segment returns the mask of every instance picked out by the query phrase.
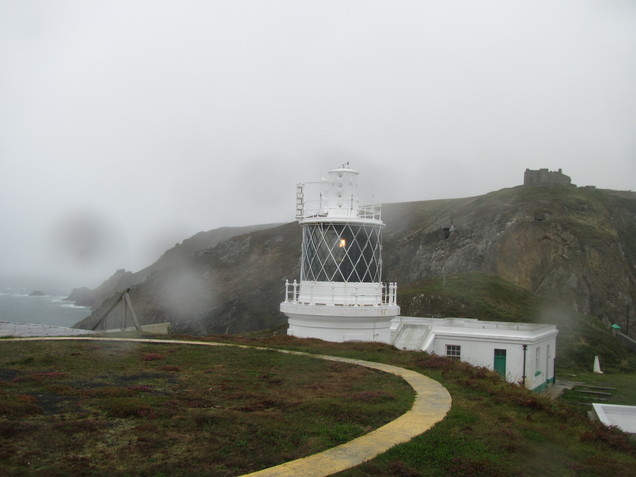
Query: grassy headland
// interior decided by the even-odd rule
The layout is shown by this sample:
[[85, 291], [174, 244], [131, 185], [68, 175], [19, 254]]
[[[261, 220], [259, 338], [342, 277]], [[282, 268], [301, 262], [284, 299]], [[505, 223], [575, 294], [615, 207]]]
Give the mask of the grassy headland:
[[0, 345], [0, 472], [4, 475], [191, 475], [238, 475], [274, 465], [344, 443], [392, 420], [409, 409], [413, 399], [413, 390], [398, 377], [367, 368], [271, 351], [249, 349], [108, 342], [6, 342]]
[[[229, 348], [94, 342], [6, 342], [1, 342], [0, 469], [5, 475], [100, 475], [237, 475], [333, 446], [375, 428], [406, 410], [413, 398], [409, 388], [399, 379], [364, 368], [271, 352]], [[257, 339], [216, 337], [236, 342], [377, 361], [413, 369], [440, 381], [451, 393], [454, 403], [447, 417], [428, 432], [343, 475], [477, 476], [510, 475], [630, 475], [636, 465], [636, 446], [621, 432], [590, 422], [583, 411], [564, 402], [556, 401], [502, 381], [496, 373], [442, 357], [397, 350], [387, 345], [363, 343], [338, 344], [280, 336]]]

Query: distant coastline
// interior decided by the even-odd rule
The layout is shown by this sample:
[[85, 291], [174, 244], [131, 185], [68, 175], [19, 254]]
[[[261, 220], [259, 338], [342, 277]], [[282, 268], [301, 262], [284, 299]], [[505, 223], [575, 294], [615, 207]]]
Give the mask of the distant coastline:
[[18, 324], [40, 324], [54, 326], [72, 327], [76, 323], [91, 314], [90, 308], [76, 305], [72, 302], [64, 300], [67, 295], [58, 291], [54, 294], [45, 293], [42, 289], [8, 285], [0, 287], [0, 321]]

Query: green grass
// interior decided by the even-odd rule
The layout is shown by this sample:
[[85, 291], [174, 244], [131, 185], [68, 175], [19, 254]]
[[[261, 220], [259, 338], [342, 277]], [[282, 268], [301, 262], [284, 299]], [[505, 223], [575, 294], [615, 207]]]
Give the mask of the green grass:
[[267, 351], [222, 347], [207, 347], [105, 342], [4, 342], [0, 348], [0, 471], [4, 475], [54, 475], [120, 473], [131, 475], [180, 474], [237, 475], [267, 467], [319, 451], [346, 442], [388, 422], [408, 410], [413, 398], [413, 390], [399, 377], [362, 367]]
[[[579, 382], [585, 385], [609, 388], [611, 390], [599, 390], [602, 392], [608, 392], [611, 396], [601, 396], [610, 404], [615, 404], [636, 406], [636, 373], [616, 373], [614, 372], [599, 374], [588, 372], [565, 371], [560, 374], [562, 379], [574, 382]], [[566, 391], [563, 398], [574, 401], [582, 401], [575, 391]], [[598, 400], [590, 399], [590, 401], [600, 402]]]
[[[402, 412], [412, 399], [402, 380], [384, 382], [385, 374], [344, 364], [254, 350], [169, 345], [141, 346], [137, 344], [88, 343], [3, 343], [0, 352], [2, 407], [0, 423], [0, 471], [8, 475], [116, 474], [121, 475], [234, 475], [264, 467], [349, 440]], [[340, 474], [346, 476], [548, 476], [632, 475], [636, 464], [636, 444], [620, 431], [590, 422], [583, 410], [560, 400], [555, 401], [503, 381], [496, 373], [456, 361], [419, 352], [400, 351], [388, 345], [369, 343], [328, 343], [317, 340], [303, 340], [281, 335], [269, 338], [211, 337], [207, 339], [377, 361], [416, 370], [441, 382], [453, 396], [452, 409], [443, 421], [408, 443], [399, 445], [369, 462]], [[51, 401], [52, 411], [42, 407], [41, 395], [68, 397]], [[57, 366], [60, 358], [68, 367]], [[384, 418], [376, 416], [381, 408]]]
[[565, 402], [538, 395], [504, 381], [495, 373], [483, 368], [476, 368], [464, 363], [422, 353], [398, 351], [384, 345], [359, 343], [339, 344], [282, 337], [274, 337], [266, 341], [269, 345], [385, 362], [419, 371], [441, 382], [451, 393], [453, 400], [452, 408], [446, 418], [431, 430], [407, 443], [396, 447], [367, 463], [339, 474], [345, 476], [381, 476], [392, 475], [415, 476], [543, 476], [548, 475], [571, 476], [622, 475], [632, 475], [636, 460], [636, 446], [626, 435], [615, 429], [590, 422], [584, 411]]
[[[535, 311], [537, 300], [533, 294], [496, 276], [477, 273], [448, 275], [445, 286], [442, 277], [414, 283], [401, 287], [398, 297], [398, 301], [404, 315], [421, 316], [425, 313], [436, 315], [477, 318], [483, 320], [521, 322], [530, 321]], [[413, 302], [415, 297], [436, 297], [436, 301], [423, 303]]]

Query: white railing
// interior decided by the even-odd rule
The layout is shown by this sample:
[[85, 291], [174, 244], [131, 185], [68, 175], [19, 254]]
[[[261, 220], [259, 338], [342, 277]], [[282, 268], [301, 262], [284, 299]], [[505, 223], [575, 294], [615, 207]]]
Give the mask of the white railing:
[[381, 221], [381, 204], [362, 205], [357, 207], [340, 208], [332, 207], [328, 207], [328, 201], [324, 199], [309, 200], [305, 200], [301, 203], [299, 200], [297, 203], [297, 218], [327, 217], [331, 216], [353, 218], [367, 219]]
[[381, 204], [371, 204], [367, 205], [360, 206], [358, 213], [358, 217], [360, 218], [377, 220], [381, 220]]
[[[298, 303], [298, 284], [295, 279], [291, 285], [287, 279], [285, 282], [285, 303]], [[291, 300], [290, 297], [290, 285], [291, 287]]]
[[384, 284], [384, 282], [382, 286], [383, 290], [383, 295], [382, 300], [383, 304], [392, 305], [396, 305], [397, 293], [397, 282], [389, 282], [388, 284]]
[[[357, 198], [352, 195], [350, 200], [337, 201], [348, 204], [341, 207], [333, 207], [333, 201], [328, 198], [322, 190], [326, 183], [322, 181], [316, 182], [301, 183], [297, 184], [296, 199], [296, 219], [333, 216], [336, 217], [356, 218], [381, 221], [381, 204], [377, 204], [359, 205]], [[307, 186], [310, 186], [308, 191], [305, 190]]]
[[[386, 284], [382, 282], [382, 305], [396, 306], [397, 302], [397, 282], [390, 282]], [[288, 279], [285, 282], [285, 303], [292, 303], [294, 304], [299, 303], [298, 298], [299, 298], [300, 284], [295, 280], [290, 283]], [[354, 302], [350, 303], [338, 303], [339, 306], [361, 306], [358, 302], [358, 296], [357, 293], [354, 297]], [[331, 296], [330, 303], [335, 304], [335, 297]], [[314, 294], [310, 293], [310, 302], [314, 302], [313, 295]], [[363, 299], [359, 301], [365, 301]]]

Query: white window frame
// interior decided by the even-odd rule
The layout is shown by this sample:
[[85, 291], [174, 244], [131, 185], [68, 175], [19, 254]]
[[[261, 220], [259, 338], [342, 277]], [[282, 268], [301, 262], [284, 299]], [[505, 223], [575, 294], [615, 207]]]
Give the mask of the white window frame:
[[461, 345], [447, 344], [446, 345], [446, 356], [452, 359], [459, 360], [461, 360]]

